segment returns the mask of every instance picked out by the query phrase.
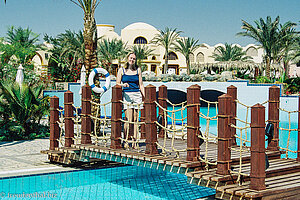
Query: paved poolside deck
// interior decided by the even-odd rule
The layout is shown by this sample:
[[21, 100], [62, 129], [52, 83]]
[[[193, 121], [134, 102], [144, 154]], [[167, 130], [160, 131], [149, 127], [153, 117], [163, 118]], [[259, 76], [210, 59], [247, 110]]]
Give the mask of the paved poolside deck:
[[70, 168], [65, 169], [64, 167], [50, 163], [48, 159], [47, 155], [41, 154], [40, 151], [44, 149], [49, 149], [49, 138], [45, 138], [43, 139], [37, 139], [29, 141], [0, 142], [0, 177], [8, 177], [12, 176], [32, 174], [41, 173], [70, 170]]

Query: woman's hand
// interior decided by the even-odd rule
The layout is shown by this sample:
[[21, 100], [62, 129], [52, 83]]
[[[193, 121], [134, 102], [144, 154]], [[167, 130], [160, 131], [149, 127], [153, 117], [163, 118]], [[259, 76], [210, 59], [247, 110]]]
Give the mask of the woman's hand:
[[129, 87], [129, 84], [127, 83], [122, 84], [123, 87]]

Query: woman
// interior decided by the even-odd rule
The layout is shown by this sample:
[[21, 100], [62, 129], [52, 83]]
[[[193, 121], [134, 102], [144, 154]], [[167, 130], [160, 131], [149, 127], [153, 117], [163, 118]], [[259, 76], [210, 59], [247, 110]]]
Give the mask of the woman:
[[[124, 104], [125, 116], [129, 122], [135, 122], [137, 121], [139, 116], [138, 109], [142, 109], [144, 107], [140, 104], [142, 103], [142, 99], [144, 95], [144, 87], [141, 74], [141, 70], [139, 67], [136, 63], [136, 56], [134, 52], [130, 53], [129, 54], [127, 58], [128, 60], [124, 67], [121, 67], [118, 71], [117, 75], [116, 84], [122, 86], [123, 88], [123, 98]], [[134, 132], [133, 139], [137, 139], [138, 129], [138, 125], [134, 123]], [[125, 127], [124, 132], [129, 131], [129, 124], [127, 123]]]

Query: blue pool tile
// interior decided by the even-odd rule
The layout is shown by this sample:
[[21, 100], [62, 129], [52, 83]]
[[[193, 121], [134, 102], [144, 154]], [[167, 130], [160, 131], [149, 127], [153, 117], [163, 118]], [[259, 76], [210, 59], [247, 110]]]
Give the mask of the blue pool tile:
[[133, 166], [124, 166], [120, 167], [108, 168], [92, 170], [84, 170], [68, 172], [54, 173], [42, 175], [21, 177], [4, 179], [0, 179], [0, 189], [7, 192], [11, 190], [13, 191], [36, 192], [46, 192], [57, 193], [57, 199], [113, 199], [132, 199], [136, 200], [141, 199], [195, 199], [215, 194], [215, 190], [187, 184], [187, 176], [148, 168]]

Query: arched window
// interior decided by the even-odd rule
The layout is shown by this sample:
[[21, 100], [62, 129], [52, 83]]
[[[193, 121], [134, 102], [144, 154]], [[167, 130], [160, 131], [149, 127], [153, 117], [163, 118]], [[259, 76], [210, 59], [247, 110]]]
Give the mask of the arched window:
[[188, 55], [190, 56], [189, 57], [190, 63], [194, 63], [194, 54], [192, 53]]
[[203, 64], [204, 60], [204, 54], [200, 52], [200, 53], [197, 54], [196, 61], [198, 63], [202, 62]]
[[140, 37], [135, 38], [134, 43], [135, 44], [147, 44], [147, 40], [143, 37], [140, 36]]
[[258, 56], [258, 52], [256, 48], [252, 47], [249, 47], [246, 51], [247, 56]]
[[[178, 56], [173, 52], [169, 52], [168, 56], [168, 60], [178, 60]], [[165, 59], [165, 55], [164, 58], [162, 59]]]
[[156, 60], [156, 56], [152, 56], [152, 60]]

